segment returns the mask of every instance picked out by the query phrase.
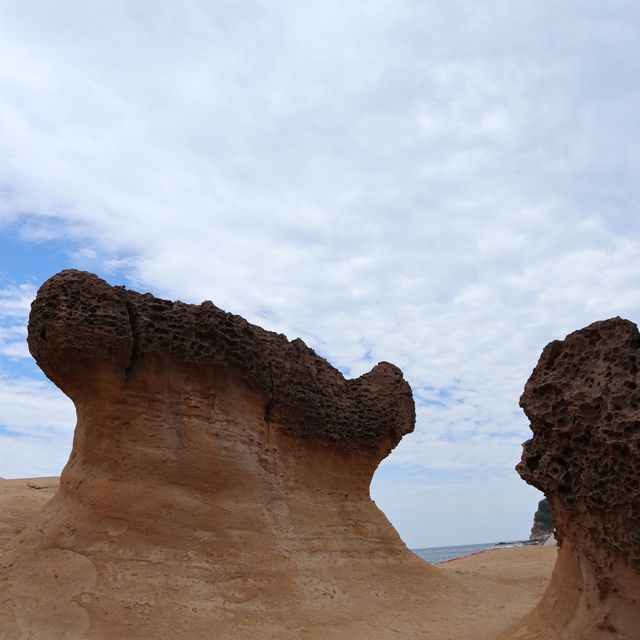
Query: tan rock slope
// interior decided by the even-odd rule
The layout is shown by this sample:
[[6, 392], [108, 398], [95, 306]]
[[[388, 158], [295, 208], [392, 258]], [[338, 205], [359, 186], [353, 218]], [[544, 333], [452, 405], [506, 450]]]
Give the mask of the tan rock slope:
[[640, 640], [640, 335], [635, 324], [619, 318], [593, 324], [546, 346], [525, 388], [520, 402], [530, 420], [534, 437], [525, 444], [518, 471], [524, 479], [546, 493], [550, 500], [560, 551], [551, 583], [539, 606], [509, 637], [580, 640], [624, 638], [628, 640]]
[[[495, 629], [503, 628], [508, 622], [522, 617], [539, 601], [548, 583], [556, 556], [555, 550], [536, 546], [503, 548], [450, 561], [438, 567], [438, 571], [453, 578], [458, 590], [466, 591], [473, 596], [462, 601], [458, 596], [448, 611], [439, 608], [437, 621], [429, 610], [413, 610], [413, 616], [417, 621], [430, 618], [428, 630], [419, 634], [406, 630], [420, 628], [411, 618], [401, 619], [394, 615], [385, 620], [377, 619], [384, 624], [377, 629], [365, 628], [360, 619], [360, 632], [357, 623], [349, 625], [347, 637], [343, 626], [331, 627], [331, 619], [327, 617], [326, 628], [330, 630], [327, 637], [346, 638], [361, 637], [410, 638], [418, 637], [458, 639], [465, 638], [495, 640]], [[38, 516], [45, 492], [56, 487], [58, 478], [0, 480], [0, 524], [17, 513], [4, 509], [10, 501], [16, 508], [18, 517], [13, 519], [13, 526], [23, 529]], [[301, 637], [314, 637], [311, 629]], [[362, 617], [358, 612], [354, 612], [354, 620]], [[20, 497], [30, 498], [19, 505]], [[215, 630], [208, 637], [217, 638]], [[90, 632], [79, 637], [90, 637]], [[427, 603], [429, 598], [423, 598], [423, 603]], [[35, 484], [42, 489], [33, 489]]]
[[[421, 637], [423, 629], [433, 629], [433, 638], [447, 638], [454, 627], [468, 628], [480, 600], [467, 586], [421, 561], [408, 550], [368, 494], [373, 470], [415, 423], [412, 393], [399, 368], [384, 362], [356, 380], [348, 380], [300, 341], [265, 331], [206, 302], [198, 306], [170, 302], [109, 285], [94, 274], [66, 270], [43, 284], [32, 306], [29, 325], [29, 348], [42, 369], [74, 402], [78, 414], [73, 449], [56, 494], [36, 522], [8, 543], [0, 560], [0, 636], [3, 640], [71, 638], [299, 638], [376, 638], [402, 631], [409, 637]], [[454, 624], [443, 614], [453, 608], [462, 611]], [[488, 616], [487, 629], [497, 629], [501, 618]]]

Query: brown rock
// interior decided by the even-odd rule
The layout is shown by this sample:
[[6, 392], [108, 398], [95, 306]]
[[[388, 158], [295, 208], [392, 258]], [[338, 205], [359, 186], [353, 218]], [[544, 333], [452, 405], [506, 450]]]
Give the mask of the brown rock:
[[454, 582], [410, 553], [369, 496], [369, 485], [376, 466], [414, 425], [413, 394], [398, 368], [383, 362], [362, 377], [349, 381], [302, 342], [261, 329], [206, 302], [198, 306], [166, 301], [110, 285], [92, 274], [66, 270], [44, 283], [33, 304], [29, 324], [29, 346], [40, 367], [74, 402], [78, 414], [73, 449], [55, 497], [44, 508], [37, 523], [23, 531], [7, 545], [0, 561], [0, 638], [158, 638], [298, 638], [302, 632], [317, 637], [379, 637], [370, 630], [376, 620], [401, 619], [408, 633], [440, 619], [442, 608], [461, 603], [467, 594], [454, 588]]
[[76, 402], [83, 402], [101, 390], [106, 381], [128, 388], [144, 381], [149, 374], [178, 365], [190, 378], [203, 378], [208, 401], [212, 395], [207, 386], [225, 377], [237, 378], [261, 398], [265, 421], [293, 434], [340, 444], [341, 449], [392, 449], [403, 435], [413, 430], [415, 413], [411, 390], [397, 367], [383, 361], [369, 373], [354, 380], [347, 380], [325, 360], [319, 357], [299, 339], [289, 342], [285, 336], [264, 330], [235, 315], [226, 313], [207, 301], [198, 306], [164, 300], [111, 286], [95, 275], [68, 269], [43, 284], [31, 308], [28, 343], [32, 354], [45, 373]]
[[543, 590], [555, 549], [512, 549], [449, 563], [443, 570], [429, 565], [408, 551], [389, 522], [370, 499], [369, 485], [376, 466], [414, 425], [414, 407], [410, 389], [398, 368], [384, 362], [356, 380], [348, 380], [299, 341], [263, 330], [208, 303], [197, 306], [169, 302], [111, 286], [94, 275], [66, 270], [44, 284], [33, 304], [29, 328], [29, 347], [43, 370], [76, 403], [77, 419], [73, 448], [55, 496], [39, 512], [44, 482], [1, 481], [2, 504], [16, 504], [17, 491], [31, 491], [41, 496], [10, 515], [11, 538], [0, 553], [0, 640], [243, 639], [381, 640], [400, 637], [415, 640], [495, 640], [505, 627], [523, 615]]
[[550, 499], [560, 554], [551, 584], [540, 605], [525, 623], [533, 638], [611, 638], [640, 639], [640, 392], [639, 357], [640, 337], [636, 325], [619, 317], [594, 324], [546, 346], [526, 386], [520, 402], [531, 422], [533, 438], [525, 443], [522, 460], [516, 469], [524, 479], [544, 492]]

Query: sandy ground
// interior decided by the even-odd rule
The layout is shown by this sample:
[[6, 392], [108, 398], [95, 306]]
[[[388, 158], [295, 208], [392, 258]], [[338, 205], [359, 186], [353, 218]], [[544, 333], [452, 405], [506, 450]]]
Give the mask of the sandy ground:
[[27, 527], [32, 520], [38, 513], [40, 509], [57, 491], [59, 481], [59, 477], [46, 477], [44, 478], [33, 478], [9, 480], [0, 478], [0, 548], [18, 533]]
[[470, 587], [473, 592], [483, 594], [488, 597], [489, 605], [483, 604], [484, 599], [476, 605], [470, 604], [477, 611], [478, 621], [483, 620], [478, 626], [479, 630], [489, 624], [495, 625], [492, 629], [486, 630], [483, 637], [492, 638], [492, 634], [499, 631], [528, 613], [540, 600], [549, 582], [557, 556], [557, 548], [545, 548], [540, 545], [514, 548], [498, 549], [448, 562], [437, 566], [445, 573], [455, 576]]
[[[502, 548], [438, 565], [444, 580], [459, 594], [466, 594], [463, 600], [457, 599], [457, 605], [438, 612], [425, 610], [424, 617], [429, 619], [428, 627], [434, 631], [433, 638], [449, 638], [453, 640], [493, 640], [501, 631], [527, 614], [540, 600], [549, 581], [556, 557], [557, 549], [537, 547]], [[59, 478], [33, 478], [14, 480], [0, 480], [0, 548], [32, 522], [42, 507], [56, 491]], [[416, 637], [416, 615], [416, 611], [398, 612], [398, 618], [389, 637]], [[357, 624], [351, 631], [350, 637], [365, 637]], [[388, 637], [378, 628], [371, 637]], [[330, 632], [325, 637], [334, 637]]]

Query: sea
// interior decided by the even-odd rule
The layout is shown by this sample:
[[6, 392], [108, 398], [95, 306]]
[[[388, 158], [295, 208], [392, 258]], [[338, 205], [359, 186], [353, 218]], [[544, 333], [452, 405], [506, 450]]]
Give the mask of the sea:
[[485, 543], [464, 545], [440, 547], [412, 549], [413, 553], [430, 563], [436, 564], [456, 558], [460, 558], [484, 551], [503, 548], [521, 546], [525, 545], [524, 541], [513, 541], [509, 542], [501, 542]]

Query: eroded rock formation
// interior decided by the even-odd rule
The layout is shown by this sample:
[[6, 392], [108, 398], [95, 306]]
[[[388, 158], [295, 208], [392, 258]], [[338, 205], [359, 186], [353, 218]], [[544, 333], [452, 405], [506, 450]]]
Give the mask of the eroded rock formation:
[[206, 302], [198, 306], [162, 300], [117, 287], [85, 272], [64, 271], [43, 284], [33, 304], [29, 324], [29, 347], [41, 368], [74, 402], [78, 415], [72, 453], [61, 477], [60, 488], [35, 525], [22, 531], [6, 548], [0, 564], [0, 639], [25, 638], [210, 638], [385, 637], [388, 619], [411, 634], [442, 619], [441, 611], [467, 596], [448, 579], [410, 553], [368, 495], [373, 470], [414, 425], [414, 405], [410, 388], [397, 367], [383, 362], [362, 377], [349, 381], [302, 342], [261, 329]]
[[592, 640], [615, 637], [637, 640], [640, 627], [640, 391], [637, 386], [640, 337], [634, 324], [618, 319], [594, 324], [546, 347], [521, 399], [535, 436], [525, 446], [519, 473], [549, 496], [561, 548], [553, 579], [539, 606], [518, 625], [504, 629], [524, 613], [532, 590], [525, 576], [520, 585], [524, 597], [514, 604], [514, 579], [473, 581], [460, 569], [445, 571], [429, 566], [410, 553], [368, 494], [375, 467], [413, 427], [415, 415], [411, 391], [398, 368], [383, 362], [358, 379], [348, 380], [300, 341], [266, 331], [207, 302], [198, 306], [162, 300], [110, 285], [88, 272], [65, 271], [45, 282], [32, 306], [28, 346], [45, 373], [73, 400], [78, 414], [73, 449], [56, 494], [30, 526], [19, 509], [14, 523], [19, 531], [0, 552], [0, 640], [104, 640], [173, 638], [379, 640], [394, 637], [440, 640], [539, 639]]
[[640, 337], [636, 325], [619, 317], [594, 324], [547, 345], [524, 390], [521, 405], [531, 422], [533, 438], [526, 443], [518, 472], [529, 483], [544, 491], [550, 500], [560, 551], [552, 582], [539, 607], [526, 621], [519, 637], [587, 639], [604, 638], [640, 639]]

